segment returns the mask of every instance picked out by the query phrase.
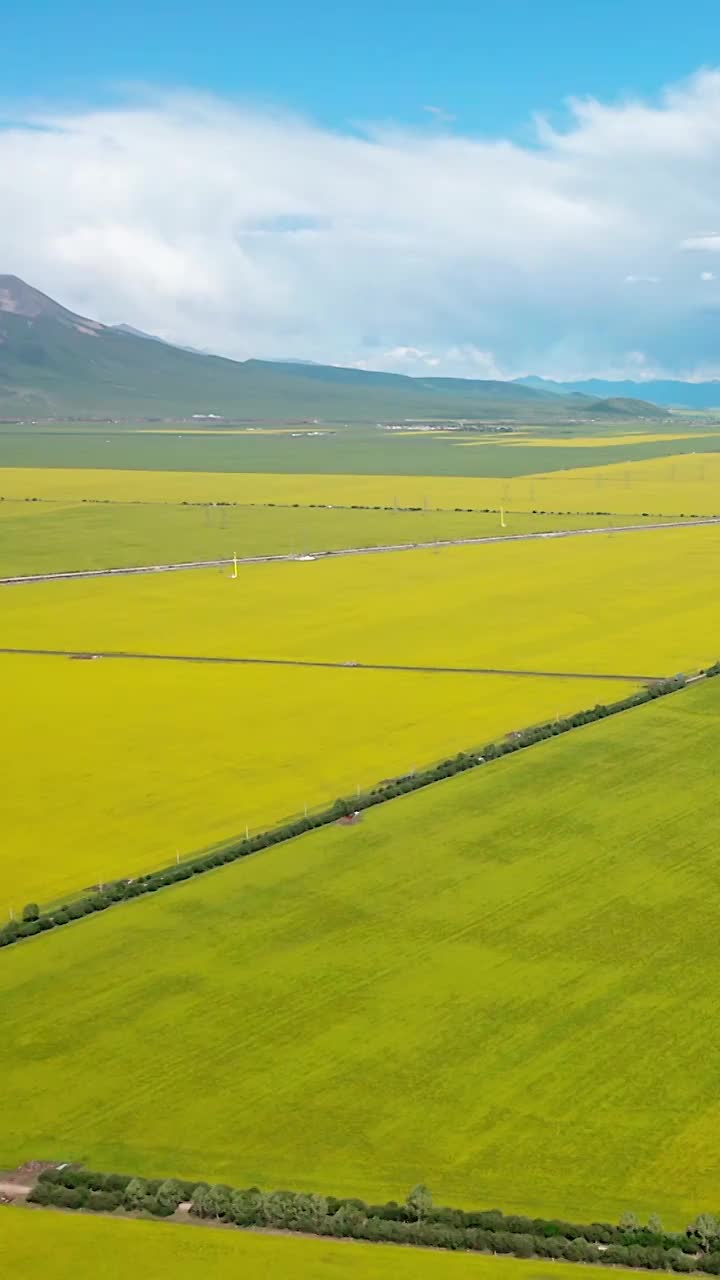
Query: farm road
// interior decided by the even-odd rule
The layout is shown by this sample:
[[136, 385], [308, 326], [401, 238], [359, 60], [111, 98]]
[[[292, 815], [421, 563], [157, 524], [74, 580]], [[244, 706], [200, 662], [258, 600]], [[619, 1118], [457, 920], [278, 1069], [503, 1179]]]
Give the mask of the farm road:
[[373, 663], [350, 661], [333, 661], [252, 657], [167, 654], [125, 651], [78, 650], [38, 648], [0, 647], [0, 655], [59, 657], [80, 660], [111, 659], [229, 665], [255, 665], [329, 669], [461, 675], [491, 675], [535, 678], [540, 677], [562, 679], [646, 683], [652, 683], [665, 679], [664, 676], [631, 674], [525, 670], [482, 667], [459, 667]]
[[[306, 554], [288, 553], [237, 557], [237, 566], [298, 561], [313, 561], [321, 559], [388, 553], [418, 549], [440, 549], [448, 547], [523, 542], [546, 539], [559, 539], [621, 533], [642, 532], [720, 524], [720, 516], [633, 525], [583, 528], [495, 536], [489, 535], [479, 537], [313, 551]], [[0, 578], [0, 585], [19, 585], [29, 583], [147, 574], [230, 566], [235, 561], [232, 557], [209, 560], [87, 570], [61, 571], [29, 575], [18, 575]]]

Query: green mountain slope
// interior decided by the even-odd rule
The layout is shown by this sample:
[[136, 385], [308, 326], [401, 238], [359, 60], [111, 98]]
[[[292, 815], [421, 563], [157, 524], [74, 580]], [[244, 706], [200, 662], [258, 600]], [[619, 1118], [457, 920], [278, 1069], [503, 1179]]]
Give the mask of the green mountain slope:
[[[563, 422], [596, 415], [599, 406], [592, 399], [580, 396], [566, 397], [512, 383], [443, 378], [419, 378], [318, 365], [251, 360], [242, 363], [169, 345], [123, 327], [108, 327], [74, 314], [14, 276], [0, 276], [0, 419], [95, 418], [181, 418], [205, 414], [252, 419], [316, 419], [328, 421], [358, 421], [453, 418]], [[627, 400], [621, 408], [603, 407], [602, 417], [652, 417], [661, 414], [653, 405]]]

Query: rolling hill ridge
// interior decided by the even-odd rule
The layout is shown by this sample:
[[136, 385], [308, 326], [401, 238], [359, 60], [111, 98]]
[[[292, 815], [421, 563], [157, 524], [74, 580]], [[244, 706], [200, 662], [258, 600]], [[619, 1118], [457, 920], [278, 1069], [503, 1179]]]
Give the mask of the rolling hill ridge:
[[666, 416], [654, 404], [627, 398], [618, 403], [580, 394], [561, 396], [552, 391], [510, 382], [431, 377], [424, 378], [324, 365], [252, 359], [242, 362], [174, 346], [126, 326], [107, 326], [72, 312], [14, 275], [0, 275], [0, 420], [21, 422], [33, 419], [180, 418], [203, 415], [256, 420], [315, 419], [328, 422], [423, 419], [518, 420], [553, 423], [602, 418], [654, 418]]
[[650, 397], [655, 405], [698, 410], [720, 409], [720, 380], [697, 382], [668, 379], [656, 379], [639, 382], [630, 380], [614, 381], [594, 378], [585, 380], [563, 382], [531, 375], [514, 380], [514, 385], [564, 396], [588, 395], [596, 397], [625, 398]]

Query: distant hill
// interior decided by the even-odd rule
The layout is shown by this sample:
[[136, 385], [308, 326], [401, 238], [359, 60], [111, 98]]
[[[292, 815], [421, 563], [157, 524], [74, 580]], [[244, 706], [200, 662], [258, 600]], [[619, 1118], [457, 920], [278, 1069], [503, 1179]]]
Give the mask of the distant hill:
[[628, 419], [660, 416], [660, 410], [639, 400], [625, 400], [615, 405], [578, 395], [567, 396], [511, 382], [444, 378], [425, 378], [305, 363], [250, 360], [239, 362], [174, 346], [126, 325], [106, 326], [71, 311], [13, 275], [0, 275], [0, 418], [6, 420], [81, 418], [186, 418], [195, 414], [259, 420], [316, 419], [328, 422], [466, 419], [551, 423], [600, 418]]
[[515, 380], [515, 385], [559, 395], [578, 393], [598, 397], [618, 399], [643, 397], [658, 405], [671, 408], [708, 409], [720, 409], [720, 380], [701, 382], [688, 382], [679, 380], [617, 381], [594, 379], [566, 382], [561, 382], [531, 375]]
[[192, 352], [196, 354], [212, 354], [208, 352], [189, 346], [173, 343], [154, 334], [151, 334], [127, 324], [122, 323], [111, 327], [114, 331], [125, 333], [152, 341], [163, 343], [164, 345], [175, 346], [182, 350]]

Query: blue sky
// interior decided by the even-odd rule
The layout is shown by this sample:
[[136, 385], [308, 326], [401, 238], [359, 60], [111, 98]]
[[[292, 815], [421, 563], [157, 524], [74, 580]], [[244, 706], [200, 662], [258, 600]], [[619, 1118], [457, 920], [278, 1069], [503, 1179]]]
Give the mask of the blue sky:
[[1, 94], [14, 100], [34, 96], [106, 102], [119, 87], [138, 82], [165, 88], [194, 88], [298, 109], [333, 127], [370, 119], [423, 120], [423, 107], [434, 104], [454, 115], [463, 131], [523, 133], [533, 111], [560, 112], [564, 98], [574, 95], [613, 99], [628, 93], [650, 96], [720, 55], [720, 21], [714, 0], [556, 0], [364, 0], [358, 4], [327, 0], [270, 0], [266, 3], [234, 3], [230, 0], [123, 0], [123, 4], [94, 0], [27, 0], [24, 4], [5, 2], [2, 20], [3, 68]]
[[720, 21], [716, 3], [637, 0], [457, 0], [345, 4], [152, 2], [8, 4], [2, 14], [3, 75], [0, 90], [0, 270], [14, 272], [78, 310], [109, 323], [122, 321], [186, 344], [232, 356], [295, 357], [407, 372], [496, 377], [532, 372], [553, 376], [720, 376]]

